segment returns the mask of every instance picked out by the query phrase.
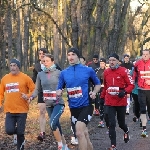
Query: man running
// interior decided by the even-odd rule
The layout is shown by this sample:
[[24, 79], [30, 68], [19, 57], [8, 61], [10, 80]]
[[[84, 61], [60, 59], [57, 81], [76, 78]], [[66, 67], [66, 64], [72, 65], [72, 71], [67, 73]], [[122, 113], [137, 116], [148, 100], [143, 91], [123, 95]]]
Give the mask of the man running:
[[[62, 89], [65, 83], [68, 95], [68, 99], [71, 115], [71, 120], [75, 125], [76, 129], [76, 133], [79, 143], [79, 149], [82, 150], [93, 150], [93, 147], [91, 142], [90, 142], [87, 125], [91, 118], [92, 118], [93, 108], [93, 104], [92, 106], [89, 96], [93, 99], [95, 99], [97, 91], [98, 93], [100, 89], [100, 82], [96, 75], [95, 71], [90, 67], [82, 66], [84, 65], [80, 64], [79, 57], [79, 50], [75, 48], [71, 48], [68, 52], [68, 59], [70, 66], [61, 72], [57, 89], [57, 94], [59, 97], [62, 93]], [[89, 91], [89, 80], [91, 80], [95, 86], [93, 91]]]

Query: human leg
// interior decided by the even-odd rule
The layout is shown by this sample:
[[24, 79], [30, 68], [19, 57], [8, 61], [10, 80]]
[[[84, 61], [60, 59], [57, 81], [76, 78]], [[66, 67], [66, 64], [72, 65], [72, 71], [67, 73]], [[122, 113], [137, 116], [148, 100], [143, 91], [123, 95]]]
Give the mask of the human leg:
[[126, 144], [129, 140], [129, 130], [126, 124], [125, 125], [125, 120], [126, 106], [118, 106], [117, 108], [116, 106], [117, 114], [117, 118], [119, 126], [124, 132], [124, 140]]
[[85, 107], [74, 109], [70, 109], [71, 113], [71, 120], [75, 125], [76, 123], [76, 134], [79, 144], [79, 149], [82, 150], [88, 149], [91, 150], [93, 149], [93, 147], [90, 141], [90, 139], [88, 139], [88, 135], [87, 131], [88, 131], [86, 127], [88, 123], [92, 117], [93, 109], [93, 107], [94, 106], [90, 105]]
[[116, 146], [116, 133], [115, 129], [116, 125], [116, 121], [115, 117], [116, 115], [116, 107], [110, 106], [108, 106], [108, 111], [109, 125], [109, 136], [111, 141], [111, 145], [114, 146]]
[[40, 135], [38, 136], [38, 140], [43, 141], [43, 140], [45, 137], [45, 132], [46, 120], [45, 116], [46, 112], [46, 107], [45, 103], [38, 103], [39, 111], [40, 111], [39, 114], [40, 112], [39, 116], [40, 130]]
[[133, 93], [132, 92], [132, 96], [134, 103], [134, 111], [135, 119], [133, 119], [134, 122], [138, 121], [136, 120], [139, 119], [140, 115], [140, 107], [138, 99], [138, 95]]
[[[64, 110], [64, 105], [56, 105], [52, 108], [48, 107], [47, 109], [46, 107], [49, 116], [50, 118], [50, 126], [53, 132], [55, 138], [58, 143], [58, 146], [62, 147], [63, 145], [61, 144], [66, 144], [66, 142], [62, 133], [61, 127], [59, 121], [59, 119], [62, 114]], [[62, 143], [62, 139], [63, 141], [65, 143]]]
[[25, 130], [27, 115], [27, 113], [20, 113], [22, 114], [18, 114], [16, 115], [17, 121], [17, 149], [20, 150], [24, 150], [25, 138], [24, 134]]

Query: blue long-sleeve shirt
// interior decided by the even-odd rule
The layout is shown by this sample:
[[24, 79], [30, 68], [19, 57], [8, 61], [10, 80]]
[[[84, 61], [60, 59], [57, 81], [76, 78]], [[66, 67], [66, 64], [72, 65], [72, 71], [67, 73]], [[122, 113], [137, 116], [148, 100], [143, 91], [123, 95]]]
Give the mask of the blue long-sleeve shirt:
[[100, 85], [100, 81], [96, 75], [95, 71], [90, 67], [83, 66], [82, 64], [77, 64], [72, 66], [71, 66], [62, 71], [60, 75], [57, 89], [62, 89], [65, 83], [65, 85], [67, 90], [68, 96], [69, 107], [72, 108], [78, 108], [90, 105], [89, 90], [89, 81], [90, 81], [95, 85]]

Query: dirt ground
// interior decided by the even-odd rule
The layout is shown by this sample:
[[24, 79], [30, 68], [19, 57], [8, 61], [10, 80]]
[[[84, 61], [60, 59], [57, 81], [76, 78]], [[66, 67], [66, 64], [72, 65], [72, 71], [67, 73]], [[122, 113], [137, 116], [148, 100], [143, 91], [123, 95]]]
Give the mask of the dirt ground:
[[[49, 126], [48, 116], [46, 115], [47, 120], [46, 127], [46, 138], [44, 142], [41, 142], [37, 141], [37, 136], [39, 133], [39, 124], [38, 117], [39, 115], [36, 101], [31, 103], [30, 108], [30, 112], [29, 110], [26, 126], [25, 137], [26, 139], [25, 150], [57, 150], [57, 143], [56, 143]], [[150, 150], [150, 137], [146, 138], [142, 138], [140, 135], [141, 133], [141, 129], [138, 123], [133, 122], [132, 119], [133, 118], [132, 107], [130, 111], [131, 112], [129, 116], [126, 116], [126, 120], [130, 130], [130, 140], [128, 143], [124, 143], [123, 138], [123, 132], [117, 125], [116, 129], [117, 133], [117, 146], [118, 150]], [[99, 117], [98, 116], [94, 116], [88, 126], [89, 130], [90, 138], [93, 144], [94, 150], [106, 150], [106, 148], [110, 146], [110, 142], [108, 134], [106, 134], [107, 130], [107, 128], [98, 128], [97, 126], [99, 121]], [[5, 129], [4, 123], [5, 117], [4, 113], [0, 113], [0, 150], [16, 150], [16, 146], [13, 145], [13, 136], [8, 136], [5, 132], [4, 127]], [[70, 113], [67, 105], [61, 119], [61, 123], [62, 129], [68, 144], [69, 144], [71, 150], [77, 150], [78, 148], [70, 145], [70, 138], [72, 135], [72, 133], [70, 129]], [[147, 125], [147, 130], [150, 131], [150, 125]]]

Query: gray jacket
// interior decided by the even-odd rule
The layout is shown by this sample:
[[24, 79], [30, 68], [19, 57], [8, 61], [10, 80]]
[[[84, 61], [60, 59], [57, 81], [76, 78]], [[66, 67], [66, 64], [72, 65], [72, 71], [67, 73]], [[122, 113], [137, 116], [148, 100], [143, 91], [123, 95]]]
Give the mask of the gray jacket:
[[36, 81], [36, 86], [34, 91], [32, 95], [34, 97], [36, 97], [37, 96], [39, 91], [40, 91], [42, 85], [43, 93], [43, 100], [46, 104], [46, 106], [54, 106], [58, 104], [64, 104], [64, 99], [63, 101], [62, 97], [57, 97], [56, 94], [56, 90], [59, 78], [60, 73], [61, 71], [55, 68], [54, 68], [50, 70], [51, 71], [47, 73], [47, 72], [42, 71], [38, 73]]

